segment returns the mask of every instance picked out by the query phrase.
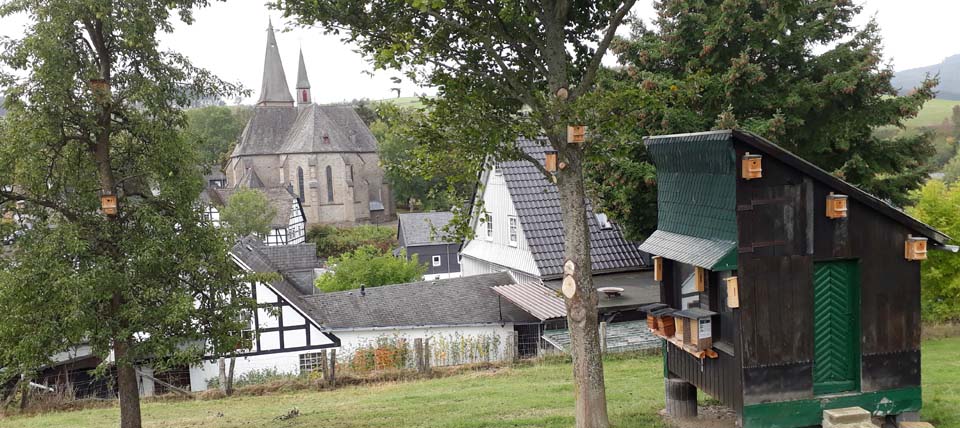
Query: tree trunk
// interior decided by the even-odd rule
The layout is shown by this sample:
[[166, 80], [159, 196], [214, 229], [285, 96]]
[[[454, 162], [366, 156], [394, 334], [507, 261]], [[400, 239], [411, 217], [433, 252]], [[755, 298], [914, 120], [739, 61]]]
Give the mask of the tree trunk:
[[600, 340], [598, 329], [598, 298], [593, 286], [590, 252], [589, 231], [586, 215], [585, 193], [582, 169], [582, 154], [579, 148], [569, 146], [564, 150], [566, 167], [557, 173], [564, 234], [564, 251], [566, 260], [572, 262], [574, 267], [572, 275], [565, 271], [565, 282], [574, 281], [573, 294], [565, 293], [574, 372], [576, 428], [607, 428], [609, 424], [607, 412], [603, 367]]
[[230, 397], [233, 394], [234, 390], [233, 386], [235, 369], [236, 357], [231, 355], [230, 360], [229, 367], [226, 379], [226, 385], [225, 394]]
[[141, 419], [139, 389], [135, 370], [132, 361], [128, 361], [126, 357], [129, 344], [127, 339], [115, 340], [114, 347], [114, 351], [116, 363], [120, 409], [121, 421], [120, 428], [141, 428]]
[[24, 376], [20, 385], [21, 393], [21, 398], [19, 408], [22, 412], [26, 409], [29, 404], [30, 386], [31, 378]]
[[220, 390], [226, 394], [227, 388], [227, 383], [226, 362], [224, 357], [220, 357], [218, 360], [218, 378]]

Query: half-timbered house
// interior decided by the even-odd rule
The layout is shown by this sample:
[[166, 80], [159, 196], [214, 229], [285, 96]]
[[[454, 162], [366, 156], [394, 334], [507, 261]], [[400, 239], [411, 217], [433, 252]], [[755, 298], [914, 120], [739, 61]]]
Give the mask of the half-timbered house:
[[640, 247], [654, 256], [655, 276], [661, 283], [661, 304], [650, 323], [666, 340], [664, 349], [668, 412], [696, 412], [696, 389], [701, 389], [738, 413], [742, 427], [800, 427], [820, 424], [823, 410], [860, 406], [876, 416], [891, 416], [917, 411], [921, 408], [920, 372], [920, 264], [928, 249], [944, 249], [948, 237], [893, 207], [754, 134], [735, 130], [646, 138], [645, 143], [657, 170], [658, 198], [658, 229]]

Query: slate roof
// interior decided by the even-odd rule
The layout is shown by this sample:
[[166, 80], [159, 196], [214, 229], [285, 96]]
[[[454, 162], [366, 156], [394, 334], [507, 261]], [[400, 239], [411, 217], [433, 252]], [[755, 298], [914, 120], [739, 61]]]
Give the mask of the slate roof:
[[[445, 239], [440, 229], [446, 226], [453, 218], [453, 212], [428, 212], [424, 213], [415, 213], [399, 214], [398, 237], [402, 234], [404, 247], [455, 243], [454, 240]], [[435, 234], [433, 229], [437, 229]]]
[[267, 43], [265, 53], [264, 68], [261, 91], [258, 103], [288, 103], [293, 104], [293, 99], [290, 93], [281, 60], [272, 22], [270, 22], [267, 32]]
[[332, 330], [369, 328], [483, 324], [491, 324], [505, 322], [538, 322], [540, 321], [504, 299], [500, 299], [491, 287], [513, 283], [511, 276], [507, 273], [490, 274], [368, 288], [365, 296], [361, 296], [360, 290], [319, 294], [305, 297], [311, 317]]
[[[285, 228], [290, 225], [291, 208], [298, 197], [292, 193], [289, 187], [276, 187], [272, 188], [253, 188], [253, 190], [259, 191], [265, 195], [270, 205], [276, 211], [271, 223], [271, 227], [280, 228]], [[231, 197], [236, 193], [237, 189], [208, 187], [202, 192], [200, 197], [201, 201], [212, 204], [221, 208], [227, 205]]]
[[[594, 288], [609, 287], [616, 287], [625, 289], [620, 296], [608, 296], [604, 293], [598, 293], [598, 307], [601, 313], [608, 313], [621, 311], [634, 310], [646, 304], [660, 301], [660, 283], [652, 278], [654, 273], [650, 270], [612, 273], [593, 276]], [[543, 282], [545, 286], [560, 293], [562, 285], [562, 280], [556, 279]]]
[[311, 87], [309, 81], [302, 50], [301, 48], [299, 55], [299, 60], [297, 82], [296, 89], [308, 89]]
[[377, 151], [377, 142], [367, 126], [351, 106], [327, 106], [310, 104], [299, 108], [294, 106], [257, 106], [254, 110], [253, 115], [246, 126], [231, 157], [264, 154], [325, 153], [373, 153]]
[[[547, 279], [559, 277], [562, 273], [564, 239], [559, 195], [556, 185], [548, 181], [535, 166], [526, 161], [506, 161], [499, 164], [524, 234], [542, 278]], [[591, 204], [587, 201], [587, 218], [590, 231], [591, 257], [595, 273], [637, 270], [645, 267], [641, 254], [636, 244], [625, 239], [619, 226], [611, 222], [612, 228], [603, 230], [597, 221]], [[545, 139], [534, 140], [521, 138], [518, 142], [519, 148], [543, 164], [547, 143]]]
[[[309, 304], [304, 299], [307, 290], [303, 288], [304, 276], [305, 272], [310, 272], [311, 277], [308, 282], [312, 286], [313, 280], [312, 275], [313, 269], [320, 266], [319, 260], [316, 256], [316, 249], [315, 244], [302, 244], [268, 247], [254, 236], [248, 236], [239, 242], [231, 249], [231, 253], [255, 272], [264, 273], [279, 273], [283, 278], [271, 284], [283, 298], [306, 312], [310, 315]], [[319, 319], [311, 317], [318, 325], [322, 325]]]

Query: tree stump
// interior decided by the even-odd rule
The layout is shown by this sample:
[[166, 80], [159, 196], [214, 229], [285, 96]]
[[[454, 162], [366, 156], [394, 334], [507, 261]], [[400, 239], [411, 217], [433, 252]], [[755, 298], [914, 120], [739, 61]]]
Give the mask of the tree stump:
[[697, 390], [695, 386], [681, 379], [669, 378], [665, 378], [666, 412], [668, 416], [676, 418], [689, 418], [697, 416]]

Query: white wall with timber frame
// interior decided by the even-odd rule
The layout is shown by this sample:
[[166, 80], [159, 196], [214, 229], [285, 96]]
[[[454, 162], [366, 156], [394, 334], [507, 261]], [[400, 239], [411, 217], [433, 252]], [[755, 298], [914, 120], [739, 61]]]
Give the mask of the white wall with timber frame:
[[[253, 370], [274, 369], [282, 373], [299, 373], [300, 354], [317, 352], [322, 349], [340, 347], [340, 339], [333, 334], [322, 330], [317, 322], [311, 319], [304, 310], [283, 296], [273, 285], [266, 283], [251, 284], [251, 296], [257, 302], [257, 310], [253, 313], [250, 321], [251, 347], [245, 350], [238, 351], [235, 369], [235, 378]], [[191, 368], [191, 391], [201, 391], [207, 389], [207, 382], [218, 377], [218, 363], [216, 358], [207, 358], [201, 363]], [[238, 258], [233, 257], [234, 261], [246, 272], [252, 270]]]

